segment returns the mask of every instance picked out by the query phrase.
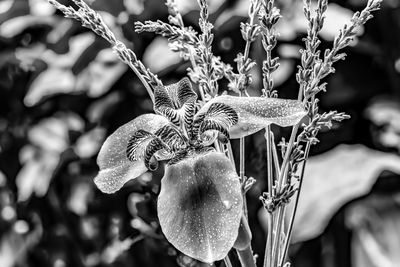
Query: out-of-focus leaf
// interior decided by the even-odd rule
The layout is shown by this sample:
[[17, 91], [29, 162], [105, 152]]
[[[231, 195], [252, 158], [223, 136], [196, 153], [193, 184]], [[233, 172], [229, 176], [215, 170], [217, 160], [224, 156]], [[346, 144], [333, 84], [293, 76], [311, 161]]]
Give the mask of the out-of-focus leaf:
[[80, 182], [73, 184], [73, 187], [72, 187], [70, 196], [67, 203], [67, 207], [73, 212], [78, 215], [85, 215], [87, 212], [89, 199], [90, 200], [93, 196], [92, 186], [88, 183], [84, 182]]
[[[235, 16], [244, 17], [248, 18], [248, 12], [250, 1], [248, 0], [242, 0], [240, 1], [236, 1], [234, 6], [225, 10], [220, 14], [215, 22], [215, 27], [217, 28], [219, 27], [228, 21], [233, 17]], [[182, 0], [183, 3], [184, 0]]]
[[90, 33], [84, 33], [86, 34], [81, 34], [71, 39], [69, 48], [70, 48], [69, 52], [65, 54], [57, 54], [51, 50], [46, 50], [45, 52], [41, 53], [39, 58], [45, 61], [48, 65], [48, 69], [41, 73], [39, 75], [32, 83], [24, 99], [24, 103], [28, 106], [34, 106], [46, 97], [61, 93], [75, 93], [82, 89], [76, 87], [76, 77], [72, 72], [71, 68], [76, 62], [82, 54], [85, 49], [94, 42], [94, 36]]
[[144, 4], [146, 0], [123, 0], [124, 5], [126, 9], [129, 14], [139, 15], [143, 12], [144, 8]]
[[377, 126], [374, 133], [375, 141], [387, 148], [394, 148], [400, 151], [400, 105], [396, 99], [384, 99], [380, 99], [374, 100], [372, 104], [367, 108], [364, 114], [373, 124], [373, 125]]
[[0, 173], [0, 188], [6, 185], [7, 181], [7, 179], [5, 175], [1, 170]]
[[[177, 0], [174, 2], [176, 2], [178, 9], [183, 16], [191, 11], [199, 10], [199, 6], [197, 1], [195, 0]], [[214, 0], [212, 1], [208, 1], [208, 8], [210, 13], [212, 13], [216, 11], [224, 2], [224, 0]], [[238, 2], [244, 2], [242, 1], [244, 0], [240, 1]], [[243, 1], [246, 2], [247, 0]]]
[[[96, 10], [101, 11], [103, 14], [106, 13], [115, 17], [119, 16], [121, 12], [125, 11], [125, 8], [123, 4], [123, 0], [115, 0], [111, 1], [107, 0], [95, 0], [93, 1], [92, 2], [91, 7]], [[138, 0], [133, 0], [136, 1]]]
[[111, 48], [101, 50], [94, 61], [89, 64], [89, 65], [78, 77], [76, 86], [78, 91], [86, 90], [90, 97], [97, 97], [107, 92], [122, 75], [126, 71], [128, 67], [127, 65], [121, 62]]
[[59, 93], [72, 93], [76, 92], [75, 87], [76, 79], [74, 75], [71, 71], [67, 69], [52, 68], [47, 70], [42, 73], [35, 79], [31, 85], [27, 94], [24, 99], [25, 105], [29, 106], [33, 106], [38, 103], [46, 97], [58, 94]]
[[376, 181], [380, 173], [385, 170], [400, 173], [400, 157], [392, 154], [376, 151], [361, 145], [341, 145], [332, 150], [309, 159], [306, 166], [303, 185], [300, 197], [297, 214], [294, 225], [292, 237], [292, 242], [299, 242], [311, 239], [321, 234], [334, 214], [346, 203], [368, 193]]
[[[399, 203], [393, 195], [388, 194], [383, 196], [370, 195], [365, 199], [357, 201], [345, 209], [345, 222], [347, 227], [352, 230], [352, 241], [351, 245], [352, 259], [352, 266], [359, 267], [373, 267], [377, 266], [396, 267], [400, 261], [400, 256], [398, 252], [400, 248], [400, 231], [398, 226], [400, 223], [400, 214], [398, 206]], [[399, 193], [396, 198], [400, 198]]]
[[91, 45], [95, 42], [95, 37], [93, 33], [87, 32], [88, 33], [83, 33], [73, 37], [69, 41], [69, 49], [68, 53], [62, 54], [58, 54], [51, 50], [47, 50], [42, 56], [41, 59], [46, 62], [49, 66], [63, 68], [69, 68], [73, 66], [85, 50]]
[[107, 264], [110, 264], [114, 262], [117, 258], [125, 252], [135, 243], [143, 239], [143, 238], [144, 237], [140, 236], [136, 238], [127, 238], [123, 240], [114, 239], [112, 243], [107, 247], [104, 250], [101, 256], [103, 262]]
[[393, 124], [393, 126], [400, 131], [400, 104], [398, 101], [390, 99], [378, 99], [372, 103], [364, 112], [366, 117], [373, 122], [376, 126], [382, 126], [386, 124]]
[[54, 172], [59, 162], [59, 155], [55, 153], [45, 152], [27, 161], [17, 175], [16, 179], [16, 183], [18, 190], [18, 201], [26, 201], [34, 192], [36, 196], [40, 197], [44, 196], [47, 192], [48, 188]]
[[[279, 38], [283, 40], [290, 41], [296, 38], [299, 33], [306, 33], [307, 31], [308, 23], [306, 19], [303, 14], [303, 4], [300, 0], [300, 2], [296, 2], [291, 5], [289, 9], [283, 11], [283, 15], [285, 19], [280, 20], [277, 25], [276, 31], [280, 33]], [[327, 10], [325, 14], [326, 16], [324, 26], [321, 31], [320, 34], [322, 38], [328, 41], [333, 41], [334, 37], [338, 34], [340, 29], [345, 25], [343, 24], [349, 23], [353, 13], [351, 10], [342, 7], [334, 3], [330, 3]], [[312, 10], [316, 10], [316, 4], [312, 1]], [[360, 28], [360, 33], [363, 30]]]
[[23, 236], [15, 232], [16, 231], [11, 231], [3, 235], [0, 241], [0, 262], [2, 267], [11, 267], [15, 266], [19, 263], [24, 259], [31, 248], [38, 244], [43, 234], [43, 228], [41, 224], [40, 220], [36, 214], [34, 217], [34, 224], [35, 226], [32, 231], [27, 234]]
[[31, 15], [27, 15], [25, 16], [21, 16], [9, 19], [0, 25], [0, 36], [2, 36], [8, 38], [12, 38], [20, 34], [25, 30], [29, 28], [46, 25], [44, 26], [50, 26], [50, 27], [55, 24], [56, 19], [53, 17], [48, 16], [44, 17], [40, 17]]
[[63, 152], [69, 145], [68, 132], [70, 130], [78, 131], [82, 130], [83, 126], [83, 121], [78, 116], [71, 113], [72, 114], [61, 114], [57, 117], [53, 117], [45, 119], [41, 121], [31, 129], [28, 133], [28, 137], [31, 143], [41, 148], [42, 150], [47, 151], [59, 153]]
[[161, 235], [156, 232], [157, 228], [148, 223], [141, 218], [139, 217], [135, 217], [137, 218], [132, 219], [130, 225], [131, 223], [131, 227], [139, 231], [142, 235], [150, 237], [156, 239], [162, 239], [162, 235]]
[[70, 130], [79, 131], [83, 129], [83, 123], [79, 116], [72, 114], [60, 114], [56, 117], [48, 118], [43, 120], [33, 127], [28, 133], [28, 138], [34, 148], [30, 145], [26, 148], [21, 149], [20, 154], [20, 158], [24, 165], [17, 175], [16, 180], [18, 191], [18, 201], [26, 201], [34, 192], [36, 196], [42, 196], [46, 194], [55, 170], [59, 163], [61, 153], [69, 147], [69, 136], [68, 134]]
[[30, 13], [35, 16], [49, 16], [55, 13], [55, 9], [54, 6], [49, 4], [47, 0], [27, 0], [29, 1], [30, 9]]
[[75, 153], [81, 158], [89, 158], [97, 154], [104, 140], [105, 136], [105, 129], [101, 128], [95, 128], [90, 131], [79, 137], [75, 144], [74, 149]]
[[112, 93], [103, 98], [100, 99], [94, 102], [89, 106], [87, 110], [87, 114], [86, 114], [90, 122], [100, 122], [112, 108], [116, 106], [121, 100], [121, 96], [119, 92], [112, 92]]
[[128, 209], [133, 217], [137, 217], [138, 215], [138, 213], [137, 204], [145, 200], [145, 198], [144, 194], [136, 193], [131, 193], [128, 198], [127, 204], [128, 208]]
[[12, 18], [29, 14], [29, 6], [27, 1], [13, 0], [3, 0], [1, 1], [0, 2], [0, 24], [7, 20]]
[[168, 45], [168, 41], [163, 37], [158, 37], [153, 40], [153, 42], [148, 45], [144, 53], [143, 57], [143, 61], [146, 66], [154, 72], [157, 73], [171, 66], [180, 62], [181, 60], [179, 53], [171, 51]]

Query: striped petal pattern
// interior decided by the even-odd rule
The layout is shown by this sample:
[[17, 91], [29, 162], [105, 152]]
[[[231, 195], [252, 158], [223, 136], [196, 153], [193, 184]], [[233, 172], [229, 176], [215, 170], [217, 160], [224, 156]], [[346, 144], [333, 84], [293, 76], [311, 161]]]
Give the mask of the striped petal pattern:
[[191, 83], [188, 78], [184, 78], [177, 83], [168, 86], [155, 88], [154, 95], [155, 96], [154, 109], [157, 113], [161, 114], [168, 118], [172, 123], [180, 127], [182, 123], [186, 126], [190, 126], [192, 124], [193, 118], [195, 111], [195, 103], [197, 99], [197, 95], [192, 89]]

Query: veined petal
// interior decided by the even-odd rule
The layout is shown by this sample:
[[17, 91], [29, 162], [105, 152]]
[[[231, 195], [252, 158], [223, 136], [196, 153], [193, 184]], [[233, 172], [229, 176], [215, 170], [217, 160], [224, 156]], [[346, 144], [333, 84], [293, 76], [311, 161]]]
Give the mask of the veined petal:
[[102, 147], [97, 158], [97, 163], [100, 169], [99, 174], [95, 177], [94, 182], [101, 191], [105, 193], [113, 193], [119, 190], [126, 182], [139, 176], [147, 171], [143, 160], [129, 160], [126, 152], [131, 135], [138, 130], [144, 130], [150, 133], [154, 133], [165, 125], [169, 123], [168, 119], [162, 116], [154, 114], [144, 114], [134, 119], [120, 127], [111, 135], [107, 138]]
[[283, 127], [291, 126], [296, 124], [307, 114], [301, 101], [295, 100], [271, 98], [259, 97], [240, 97], [224, 95], [212, 99], [202, 107], [196, 115], [196, 117], [204, 113], [215, 103], [223, 103], [233, 108], [238, 115], [238, 123], [229, 128], [230, 138], [240, 138], [254, 133], [264, 128], [268, 125], [273, 123]]
[[238, 123], [238, 116], [236, 112], [233, 108], [228, 105], [218, 102], [210, 105], [207, 110], [203, 113], [198, 114], [194, 117], [193, 128], [193, 134], [201, 137], [205, 132], [210, 130], [219, 132], [229, 139], [228, 129], [234, 125]]
[[172, 165], [167, 165], [164, 177], [161, 181], [161, 190], [158, 200], [158, 215], [162, 230], [169, 242], [186, 255], [204, 262], [210, 263], [224, 258], [232, 247], [237, 237], [242, 211], [243, 201], [239, 179], [230, 161], [224, 154], [213, 151], [209, 151], [188, 156], [180, 161]]
[[177, 83], [176, 83], [163, 87], [159, 87], [155, 88], [154, 95], [155, 96], [154, 109], [156, 112], [165, 116], [173, 123], [179, 126], [183, 121], [187, 127], [191, 124], [195, 110], [195, 102], [197, 99], [197, 95], [192, 89], [191, 83], [188, 78], [184, 78]]

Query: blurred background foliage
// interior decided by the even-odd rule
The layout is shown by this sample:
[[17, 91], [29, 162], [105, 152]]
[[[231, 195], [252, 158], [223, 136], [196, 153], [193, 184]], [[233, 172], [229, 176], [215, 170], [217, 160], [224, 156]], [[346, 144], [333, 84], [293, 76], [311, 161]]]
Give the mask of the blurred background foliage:
[[[163, 237], [156, 217], [156, 201], [163, 170], [146, 174], [128, 184], [118, 193], [106, 196], [96, 189], [91, 179], [97, 174], [96, 156], [103, 141], [117, 128], [140, 114], [152, 111], [152, 104], [139, 80], [116, 56], [106, 42], [74, 21], [65, 18], [44, 0], [1, 0], [0, 5], [0, 267], [23, 266], [60, 267], [71, 266], [197, 266], [201, 264], [177, 252]], [[321, 111], [336, 109], [352, 115], [351, 119], [320, 134], [321, 142], [313, 149], [306, 175], [306, 181], [293, 237], [294, 244], [290, 254], [294, 266], [310, 267], [361, 266], [399, 266], [400, 232], [399, 156], [400, 146], [400, 1], [384, 0], [382, 9], [362, 31], [352, 46], [346, 50], [347, 60], [338, 64], [336, 73], [329, 78], [327, 93], [321, 95]], [[136, 52], [139, 58], [167, 84], [185, 76], [189, 64], [170, 51], [166, 39], [150, 34], [135, 34], [133, 24], [137, 20], [167, 20], [167, 9], [161, 0], [90, 0], [91, 7], [99, 11], [117, 36]], [[284, 17], [276, 29], [281, 33], [275, 53], [283, 59], [275, 77], [280, 97], [295, 98], [298, 89], [294, 75], [300, 62], [298, 50], [306, 33], [306, 23], [303, 18], [301, 0], [278, 0], [277, 4]], [[233, 65], [237, 53], [243, 51], [245, 44], [240, 34], [239, 24], [247, 18], [248, 0], [210, 0], [210, 18], [215, 26], [214, 53]], [[265, 220], [258, 197], [265, 188], [265, 141], [261, 132], [246, 139], [247, 175], [256, 178], [258, 182], [248, 194], [249, 212], [255, 253], [262, 256], [265, 242]], [[329, 7], [325, 26], [321, 34], [322, 48], [329, 48], [339, 28], [350, 19], [352, 13], [365, 5], [367, 0], [332, 0]], [[186, 24], [198, 29], [198, 8], [195, 0], [177, 0]], [[261, 86], [261, 68], [255, 68], [250, 95], [259, 95]], [[264, 56], [259, 42], [250, 52], [260, 67]], [[287, 129], [273, 128], [276, 137], [287, 136]], [[59, 1], [63, 4], [73, 5], [69, 0]], [[222, 82], [220, 88], [225, 91], [226, 85]]]

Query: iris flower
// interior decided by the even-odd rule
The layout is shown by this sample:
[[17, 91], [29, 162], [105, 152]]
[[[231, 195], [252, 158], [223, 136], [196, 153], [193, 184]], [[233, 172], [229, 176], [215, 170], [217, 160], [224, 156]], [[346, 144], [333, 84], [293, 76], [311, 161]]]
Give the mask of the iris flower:
[[161, 228], [168, 241], [179, 250], [190, 257], [209, 263], [223, 259], [233, 246], [237, 238], [242, 212], [243, 199], [239, 178], [230, 160], [222, 153], [215, 150], [212, 146], [217, 139], [221, 142], [226, 142], [231, 138], [239, 138], [252, 134], [273, 123], [283, 127], [297, 124], [305, 114], [303, 105], [300, 101], [260, 97], [238, 97], [225, 95], [216, 97], [201, 107], [197, 101], [197, 95], [192, 89], [190, 82], [186, 77], [177, 83], [164, 87], [155, 88], [154, 114], [144, 114], [123, 125], [107, 138], [100, 151], [97, 160], [100, 170], [94, 181], [98, 188], [104, 193], [113, 193], [120, 189], [127, 181], [137, 178], [148, 170], [152, 171], [156, 169], [160, 160], [167, 161], [158, 199], [157, 210]]

